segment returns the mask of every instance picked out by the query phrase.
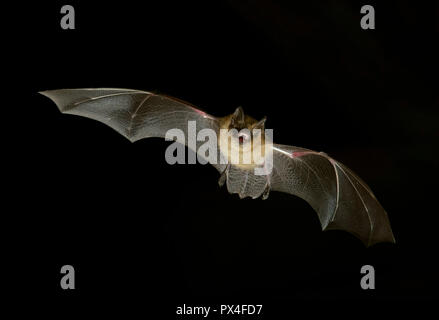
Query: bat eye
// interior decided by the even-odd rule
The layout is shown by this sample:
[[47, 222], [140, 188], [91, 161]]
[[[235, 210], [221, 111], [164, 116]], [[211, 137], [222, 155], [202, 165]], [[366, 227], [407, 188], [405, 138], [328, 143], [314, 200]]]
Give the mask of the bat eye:
[[243, 133], [239, 134], [238, 139], [239, 139], [239, 143], [242, 144], [248, 140], [248, 136], [245, 134], [241, 134]]

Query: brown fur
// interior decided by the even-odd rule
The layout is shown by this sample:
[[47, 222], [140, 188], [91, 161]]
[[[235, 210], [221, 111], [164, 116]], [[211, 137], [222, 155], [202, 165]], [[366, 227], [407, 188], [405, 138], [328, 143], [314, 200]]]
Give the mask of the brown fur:
[[[247, 115], [244, 116], [244, 121], [241, 123], [239, 123], [234, 127], [231, 125], [233, 114], [226, 116], [219, 119], [220, 123], [220, 129], [224, 129], [228, 130], [232, 129], [236, 129], [239, 131], [245, 128], [249, 129], [251, 133], [258, 121], [252, 117]], [[243, 158], [244, 154], [242, 146], [239, 146], [240, 150], [239, 151], [239, 164], [233, 164], [237, 166], [242, 169], [250, 170], [255, 168], [257, 165], [252, 155], [250, 164], [243, 164]], [[265, 139], [264, 130], [261, 130], [262, 137], [261, 138], [261, 142], [262, 148], [259, 144], [255, 146], [253, 139], [250, 151], [253, 156], [253, 149], [256, 147], [261, 148], [261, 156], [263, 157], [265, 153]], [[232, 138], [229, 138], [229, 145], [228, 160], [231, 164], [231, 149], [232, 147], [230, 142]], [[218, 144], [221, 150], [221, 144], [226, 142], [225, 141], [221, 142], [221, 134], [218, 137]]]

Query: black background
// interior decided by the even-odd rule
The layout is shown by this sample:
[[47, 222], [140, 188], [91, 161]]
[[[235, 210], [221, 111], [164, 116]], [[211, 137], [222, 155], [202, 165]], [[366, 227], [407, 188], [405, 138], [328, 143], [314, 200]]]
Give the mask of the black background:
[[[19, 294], [27, 294], [65, 312], [91, 307], [96, 313], [119, 311], [173, 315], [180, 304], [263, 303], [265, 317], [280, 311], [293, 315], [298, 307], [332, 306], [337, 300], [364, 308], [376, 304], [398, 305], [402, 301], [438, 298], [435, 283], [438, 265], [436, 258], [438, 122], [437, 39], [437, 8], [433, 2], [397, 1], [376, 2], [346, 1], [318, 2], [266, 1], [142, 2], [69, 1], [76, 11], [76, 30], [62, 30], [60, 9], [65, 3], [59, 1], [26, 5], [2, 11], [11, 19], [4, 39], [8, 41], [4, 78], [12, 85], [8, 110], [14, 115], [3, 123], [13, 126], [6, 136], [12, 150], [4, 157], [11, 162], [5, 169], [7, 185], [5, 216], [11, 220], [6, 246], [14, 256], [5, 263], [19, 273], [12, 277]], [[397, 244], [378, 244], [367, 250], [357, 238], [343, 231], [321, 232], [317, 215], [303, 199], [273, 192], [268, 200], [242, 200], [217, 186], [218, 173], [213, 167], [198, 165], [167, 165], [163, 156], [168, 143], [154, 138], [132, 144], [108, 127], [88, 119], [60, 114], [53, 103], [36, 92], [41, 90], [85, 87], [121, 87], [160, 92], [183, 99], [218, 117], [230, 113], [239, 105], [254, 118], [268, 117], [267, 128], [274, 128], [274, 141], [326, 152], [354, 170], [367, 182], [388, 213]], [[66, 292], [59, 287], [61, 265], [72, 264], [76, 271], [76, 290]], [[376, 291], [360, 289], [360, 268], [367, 263], [376, 267]], [[376, 30], [360, 29], [360, 7], [365, 4], [375, 5]]]

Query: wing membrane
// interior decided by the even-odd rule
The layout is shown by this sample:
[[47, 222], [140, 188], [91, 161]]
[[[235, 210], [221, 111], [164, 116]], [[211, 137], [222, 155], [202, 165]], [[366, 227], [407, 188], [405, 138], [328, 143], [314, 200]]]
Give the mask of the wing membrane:
[[274, 165], [271, 181], [272, 190], [289, 193], [300, 197], [307, 201], [317, 213], [323, 229], [338, 229], [345, 230], [357, 236], [368, 246], [378, 242], [395, 242], [387, 214], [367, 185], [348, 168], [325, 154], [305, 149], [281, 145], [274, 145], [273, 161]]
[[[101, 88], [97, 89], [65, 89], [40, 92], [54, 101], [61, 112], [90, 118], [101, 122], [111, 127], [132, 142], [149, 137], [159, 137], [164, 138], [168, 130], [176, 128], [182, 130], [188, 142], [188, 121], [196, 121], [196, 133], [205, 128], [213, 129], [217, 134], [219, 130], [219, 122], [216, 118], [182, 101], [173, 98], [144, 91], [125, 89], [110, 89]], [[221, 165], [213, 164], [218, 170], [222, 170]], [[197, 141], [195, 152], [201, 142]]]

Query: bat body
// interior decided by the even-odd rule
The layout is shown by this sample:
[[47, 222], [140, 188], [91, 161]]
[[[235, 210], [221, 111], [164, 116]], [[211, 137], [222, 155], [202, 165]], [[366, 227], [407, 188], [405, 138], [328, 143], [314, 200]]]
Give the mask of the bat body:
[[[317, 213], [323, 230], [332, 229], [342, 229], [354, 234], [367, 246], [380, 242], [395, 242], [388, 218], [386, 213], [368, 186], [355, 174], [350, 169], [323, 153], [291, 146], [276, 144], [265, 139], [265, 118], [259, 121], [245, 114], [240, 107], [233, 114], [223, 117], [214, 117], [185, 102], [166, 96], [143, 91], [124, 89], [63, 89], [40, 92], [55, 102], [61, 112], [83, 116], [103, 122], [133, 142], [148, 137], [164, 137], [170, 129], [177, 128], [188, 134], [188, 121], [195, 121], [197, 131], [209, 129], [216, 133], [218, 138], [216, 151], [220, 162], [209, 161], [221, 174], [219, 181], [220, 185], [226, 184], [229, 193], [236, 193], [242, 198], [246, 197], [266, 199], [271, 191], [285, 192], [302, 198], [307, 201]], [[253, 159], [247, 163], [234, 163], [230, 161], [230, 154], [237, 150], [241, 157], [262, 146], [262, 159]], [[221, 135], [222, 129], [239, 131], [233, 143], [225, 144], [230, 139]], [[254, 169], [261, 166], [265, 168], [268, 161], [273, 168], [265, 174], [256, 174]], [[196, 141], [195, 145], [187, 146], [197, 152], [201, 142]], [[260, 139], [251, 139], [257, 130], [261, 135]], [[250, 131], [242, 135], [243, 129]]]

